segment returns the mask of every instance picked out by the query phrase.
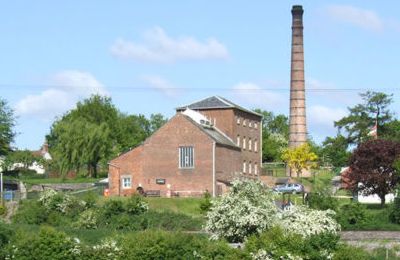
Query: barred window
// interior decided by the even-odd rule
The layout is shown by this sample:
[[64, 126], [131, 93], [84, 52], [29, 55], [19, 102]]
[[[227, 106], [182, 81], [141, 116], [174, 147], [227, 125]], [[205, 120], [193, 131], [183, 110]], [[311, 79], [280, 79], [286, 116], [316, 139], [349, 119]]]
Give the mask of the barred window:
[[194, 148], [191, 146], [182, 146], [184, 147], [179, 147], [179, 168], [194, 168]]

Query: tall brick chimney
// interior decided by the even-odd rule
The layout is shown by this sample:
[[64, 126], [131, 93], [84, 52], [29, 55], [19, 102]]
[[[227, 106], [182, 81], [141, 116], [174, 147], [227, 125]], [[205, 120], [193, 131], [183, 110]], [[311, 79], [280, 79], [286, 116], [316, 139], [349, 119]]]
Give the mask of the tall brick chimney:
[[289, 147], [296, 147], [307, 142], [306, 110], [305, 97], [304, 63], [303, 36], [303, 9], [301, 5], [294, 5], [291, 10], [292, 14], [292, 35], [291, 58], [291, 71], [290, 94], [290, 104], [289, 127]]

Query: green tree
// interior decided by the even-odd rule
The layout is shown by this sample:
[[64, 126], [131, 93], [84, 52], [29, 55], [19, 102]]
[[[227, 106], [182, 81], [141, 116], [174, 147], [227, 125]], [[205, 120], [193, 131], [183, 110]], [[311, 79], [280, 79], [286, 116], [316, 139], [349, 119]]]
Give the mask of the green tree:
[[118, 128], [119, 133], [118, 144], [120, 148], [119, 151], [125, 151], [140, 144], [142, 142], [151, 134], [151, 127], [149, 121], [142, 115], [129, 115], [121, 114], [119, 118], [119, 130]]
[[289, 148], [284, 150], [282, 156], [282, 160], [286, 162], [290, 168], [296, 171], [297, 175], [297, 177], [300, 177], [303, 170], [308, 170], [312, 168], [316, 167], [316, 161], [318, 160], [318, 156], [313, 152], [311, 150], [311, 146], [307, 143], [306, 143], [297, 147]]
[[321, 154], [320, 156], [324, 158], [324, 161], [330, 163], [332, 166], [337, 167], [343, 167], [347, 165], [351, 154], [348, 150], [349, 145], [346, 138], [342, 135], [338, 134], [337, 136], [333, 137], [326, 137], [322, 144], [322, 149]]
[[9, 168], [15, 164], [19, 164], [22, 169], [26, 170], [35, 162], [42, 164], [44, 163], [44, 159], [41, 156], [35, 155], [30, 151], [28, 150], [16, 150], [18, 151], [13, 151], [9, 153], [6, 157], [4, 165], [5, 165], [5, 168]]
[[338, 127], [339, 130], [344, 129], [348, 143], [351, 144], [358, 144], [368, 139], [368, 134], [373, 126], [377, 123], [377, 129], [378, 133], [384, 124], [391, 121], [392, 117], [392, 113], [389, 109], [389, 107], [392, 102], [392, 96], [381, 92], [374, 92], [368, 91], [365, 93], [360, 93], [363, 103], [347, 109], [350, 111], [348, 116], [344, 117], [338, 121], [334, 122], [335, 127]]
[[272, 112], [256, 109], [254, 111], [264, 116], [263, 117], [262, 124], [263, 130], [262, 128], [263, 161], [272, 162], [281, 161], [281, 155], [283, 150], [287, 147], [288, 143], [289, 130], [288, 119], [285, 115], [280, 114], [275, 116]]
[[8, 105], [7, 101], [0, 98], [0, 156], [5, 155], [11, 150], [10, 146], [13, 141], [15, 136], [15, 131], [14, 133], [13, 128], [15, 125], [15, 119], [13, 111]]
[[169, 120], [162, 115], [163, 114], [158, 113], [156, 114], [151, 114], [149, 122], [150, 124], [150, 129], [151, 133], [153, 133], [163, 126], [163, 125]]
[[396, 141], [400, 141], [400, 121], [398, 120], [394, 120], [392, 121], [387, 123], [382, 126], [380, 132], [379, 137], [384, 139]]

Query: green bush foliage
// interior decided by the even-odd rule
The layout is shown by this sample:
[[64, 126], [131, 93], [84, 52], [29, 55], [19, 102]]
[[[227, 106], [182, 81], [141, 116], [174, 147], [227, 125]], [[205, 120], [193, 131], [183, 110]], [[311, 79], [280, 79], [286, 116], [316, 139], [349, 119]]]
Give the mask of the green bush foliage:
[[2, 216], [6, 214], [7, 210], [7, 208], [3, 205], [0, 204], [0, 216]]
[[245, 252], [253, 257], [253, 259], [330, 259], [336, 251], [338, 247], [339, 235], [328, 233], [323, 233], [305, 238], [298, 234], [288, 233], [277, 227], [271, 229], [260, 234], [251, 236], [247, 241], [245, 245]]
[[208, 191], [204, 193], [203, 199], [200, 204], [200, 212], [203, 214], [207, 213], [210, 209], [212, 205], [211, 200], [211, 195]]
[[352, 203], [344, 205], [340, 208], [339, 214], [337, 214], [337, 219], [340, 224], [343, 228], [344, 229], [346, 229], [352, 226], [360, 226], [368, 222], [369, 220], [369, 216], [367, 210], [365, 206], [359, 203]]
[[389, 215], [389, 219], [392, 223], [399, 224], [400, 224], [400, 197], [396, 197], [394, 200], [393, 204], [391, 205]]
[[8, 259], [33, 260], [47, 260], [78, 259], [77, 254], [79, 249], [74, 241], [63, 233], [56, 230], [50, 227], [42, 227], [37, 235], [32, 234], [22, 233], [16, 235], [9, 246], [7, 253]]
[[336, 211], [337, 211], [338, 207], [338, 200], [334, 198], [330, 195], [328, 191], [321, 191], [317, 192], [308, 194], [307, 199], [308, 206], [313, 209], [323, 210], [327, 210], [330, 209]]
[[207, 237], [179, 233], [158, 231], [145, 231], [147, 232], [132, 233], [120, 239], [121, 250], [125, 259], [243, 259], [243, 253], [230, 247], [226, 243], [219, 241], [209, 241]]

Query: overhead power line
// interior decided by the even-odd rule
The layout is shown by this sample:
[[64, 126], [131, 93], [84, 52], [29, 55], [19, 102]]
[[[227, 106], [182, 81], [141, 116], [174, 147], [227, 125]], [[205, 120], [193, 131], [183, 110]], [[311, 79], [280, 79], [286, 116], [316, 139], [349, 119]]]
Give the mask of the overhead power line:
[[[139, 91], [159, 91], [163, 90], [168, 91], [212, 91], [224, 91], [257, 92], [269, 91], [282, 92], [289, 92], [291, 88], [235, 88], [207, 87], [167, 87], [145, 86], [107, 86], [103, 88], [107, 90], [126, 91], [132, 92]], [[47, 89], [51, 88], [64, 89], [76, 89], [95, 88], [82, 85], [83, 86], [73, 85], [53, 85], [31, 84], [8, 84], [4, 83], [0, 84], [0, 88], [7, 88], [11, 89], [16, 88], [36, 88]], [[391, 91], [400, 91], [400, 87], [394, 88], [382, 88], [378, 89], [364, 88], [306, 88], [306, 92], [355, 92], [376, 91], [380, 92]]]

